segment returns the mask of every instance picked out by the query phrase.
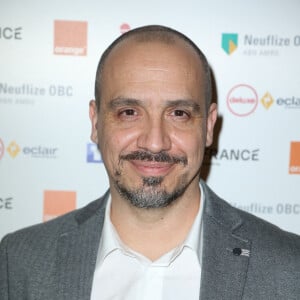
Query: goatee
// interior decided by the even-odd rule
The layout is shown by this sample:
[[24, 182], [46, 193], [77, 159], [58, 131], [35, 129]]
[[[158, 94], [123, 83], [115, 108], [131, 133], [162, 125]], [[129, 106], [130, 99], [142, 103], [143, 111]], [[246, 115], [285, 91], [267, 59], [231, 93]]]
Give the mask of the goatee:
[[[114, 183], [115, 186], [120, 195], [134, 206], [140, 208], [152, 209], [157, 208], [162, 208], [168, 206], [181, 196], [183, 195], [188, 185], [183, 177], [180, 183], [172, 192], [167, 192], [163, 186], [164, 176], [151, 176], [142, 178], [142, 187], [134, 189], [131, 189], [123, 185], [120, 181], [121, 172], [116, 172], [115, 174], [117, 178]], [[146, 151], [135, 151], [126, 155], [121, 155], [118, 161], [126, 160], [128, 161], [132, 160], [151, 161], [175, 164], [181, 164], [185, 167], [188, 162], [186, 156], [172, 156], [163, 151], [159, 153], [153, 153]]]

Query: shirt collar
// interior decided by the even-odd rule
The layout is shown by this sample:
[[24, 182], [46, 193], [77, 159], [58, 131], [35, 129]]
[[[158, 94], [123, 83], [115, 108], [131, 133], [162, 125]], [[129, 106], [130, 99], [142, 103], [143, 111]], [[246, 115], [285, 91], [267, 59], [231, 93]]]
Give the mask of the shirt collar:
[[188, 247], [197, 253], [200, 265], [201, 265], [202, 251], [202, 246], [203, 228], [202, 223], [204, 206], [205, 200], [205, 196], [201, 183], [198, 184], [200, 185], [201, 199], [200, 204], [198, 212], [191, 229], [189, 232], [187, 237], [183, 244], [183, 247]]
[[[111, 222], [110, 216], [111, 204], [111, 195], [109, 195], [105, 212], [104, 224], [99, 247], [96, 267], [101, 265], [102, 263], [109, 254], [117, 250], [121, 251], [126, 255], [135, 257], [140, 255], [127, 247], [121, 240], [116, 230]], [[158, 262], [162, 260], [165, 262], [167, 260], [170, 264], [183, 250], [186, 247], [190, 249], [196, 253], [199, 260], [201, 266], [202, 250], [202, 220], [205, 196], [200, 182], [201, 199], [198, 212], [193, 224], [184, 242], [180, 245], [174, 249], [162, 256], [158, 261]]]
[[111, 195], [109, 195], [105, 211], [104, 223], [98, 252], [97, 263], [97, 265], [101, 265], [104, 260], [109, 254], [118, 249], [122, 249], [118, 235], [110, 219], [111, 201]]

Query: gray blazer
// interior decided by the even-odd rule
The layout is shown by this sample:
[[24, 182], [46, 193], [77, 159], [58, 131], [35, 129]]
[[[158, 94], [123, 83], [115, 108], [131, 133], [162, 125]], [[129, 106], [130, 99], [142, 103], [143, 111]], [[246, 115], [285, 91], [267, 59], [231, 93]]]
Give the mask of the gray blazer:
[[[244, 299], [262, 300], [290, 299], [300, 299], [300, 237], [283, 231], [275, 226], [268, 223], [247, 213], [234, 208], [218, 197], [203, 183], [206, 200], [203, 218], [204, 239], [203, 250], [202, 273], [200, 299], [218, 299], [227, 300]], [[0, 300], [38, 299], [42, 300], [77, 299], [84, 300], [90, 298], [94, 271], [103, 222], [108, 192], [103, 197], [82, 208], [46, 223], [33, 226], [16, 232], [5, 237], [0, 244]]]

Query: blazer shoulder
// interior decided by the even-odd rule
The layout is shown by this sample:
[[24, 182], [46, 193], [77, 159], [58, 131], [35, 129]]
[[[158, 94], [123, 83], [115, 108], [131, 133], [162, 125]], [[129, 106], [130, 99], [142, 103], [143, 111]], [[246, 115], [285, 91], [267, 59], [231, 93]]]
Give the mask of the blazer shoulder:
[[243, 220], [243, 225], [239, 228], [239, 232], [243, 234], [248, 236], [252, 241], [252, 245], [257, 247], [259, 249], [264, 249], [268, 253], [277, 253], [281, 257], [297, 257], [299, 263], [300, 261], [300, 236], [294, 233], [286, 231], [279, 227], [265, 220], [244, 211], [242, 211], [236, 208], [232, 208], [238, 212]]
[[202, 182], [206, 196], [206, 214], [216, 222], [232, 231], [232, 233], [247, 240], [251, 240], [254, 245], [261, 249], [265, 249], [280, 252], [288, 250], [288, 252], [293, 252], [296, 256], [300, 258], [300, 236], [296, 234], [286, 231], [271, 223], [261, 218], [247, 212], [234, 207], [214, 193], [206, 184]]
[[[86, 269], [86, 265], [90, 261], [92, 261], [91, 254], [95, 252], [101, 235], [101, 228], [104, 218], [106, 200], [103, 197], [90, 203], [85, 207], [73, 211], [50, 221], [25, 228], [5, 236], [0, 244], [0, 298], [8, 299], [8, 292], [10, 293], [9, 297], [13, 299], [22, 299], [30, 294], [29, 298], [40, 299], [58, 299], [57, 296], [52, 296], [56, 293], [57, 279], [65, 278], [58, 275], [59, 270], [62, 270], [62, 274], [70, 274], [71, 267], [86, 264], [81, 270]], [[78, 263], [78, 257], [82, 257], [82, 263]], [[77, 277], [82, 278], [82, 274]]]
[[28, 247], [32, 248], [34, 244], [37, 247], [35, 248], [51, 246], [59, 236], [65, 233], [72, 231], [76, 229], [83, 223], [89, 220], [92, 216], [100, 214], [104, 214], [105, 207], [106, 201], [106, 193], [105, 195], [91, 202], [84, 207], [72, 211], [47, 222], [33, 225], [16, 231], [12, 233], [6, 235], [1, 242], [0, 247], [5, 244], [11, 249], [24, 249]]

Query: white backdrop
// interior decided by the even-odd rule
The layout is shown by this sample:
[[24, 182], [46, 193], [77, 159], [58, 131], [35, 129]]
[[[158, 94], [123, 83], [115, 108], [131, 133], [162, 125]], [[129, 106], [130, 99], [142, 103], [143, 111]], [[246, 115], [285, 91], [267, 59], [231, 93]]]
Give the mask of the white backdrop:
[[95, 1], [34, 1], [0, 0], [0, 223], [0, 238], [5, 234], [23, 227], [50, 219], [64, 212], [84, 205], [98, 197], [107, 189], [108, 183], [103, 165], [95, 146], [89, 143], [90, 125], [88, 117], [88, 102], [93, 98], [94, 78], [99, 57], [105, 48], [125, 30], [148, 24], [160, 24], [172, 27], [184, 33], [197, 43], [207, 56], [213, 70], [216, 82], [219, 110], [218, 132], [214, 146], [206, 152], [206, 165], [208, 169], [207, 182], [218, 194], [232, 204], [270, 221], [287, 230], [300, 234], [300, 2], [296, 0], [282, 1], [277, 0], [227, 1], [216, 0], [204, 1], [158, 1]]

